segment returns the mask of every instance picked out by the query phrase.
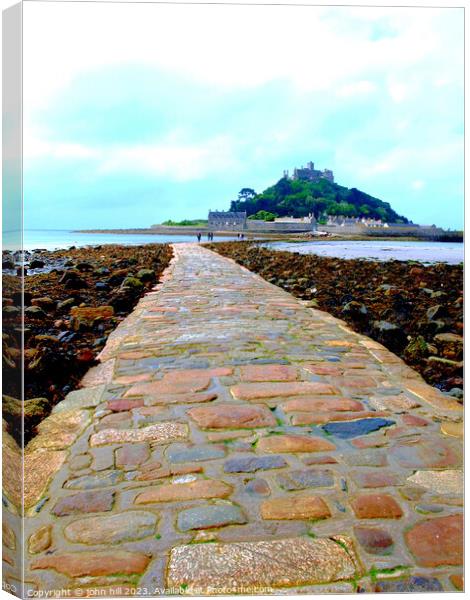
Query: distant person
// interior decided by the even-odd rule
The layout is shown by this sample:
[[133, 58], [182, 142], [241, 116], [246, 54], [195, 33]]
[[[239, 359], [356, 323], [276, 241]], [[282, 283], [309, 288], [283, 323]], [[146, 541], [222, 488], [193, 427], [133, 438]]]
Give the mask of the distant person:
[[201, 241], [201, 236], [202, 238], [200, 231], [197, 235], [197, 239], [200, 244]]

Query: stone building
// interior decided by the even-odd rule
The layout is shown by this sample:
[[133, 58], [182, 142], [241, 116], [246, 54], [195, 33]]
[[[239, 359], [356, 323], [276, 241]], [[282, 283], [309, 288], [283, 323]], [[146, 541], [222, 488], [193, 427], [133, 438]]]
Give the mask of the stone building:
[[[306, 167], [294, 168], [293, 174], [291, 178], [293, 180], [299, 180], [315, 182], [325, 179], [333, 183], [334, 181], [333, 171], [328, 169], [321, 170], [317, 170], [314, 168], [314, 164], [311, 160], [310, 162], [308, 162]], [[285, 169], [283, 176], [288, 179], [289, 177], [289, 171]]]
[[217, 211], [209, 211], [208, 218], [208, 229], [212, 231], [242, 231], [246, 229], [247, 213], [243, 212]]

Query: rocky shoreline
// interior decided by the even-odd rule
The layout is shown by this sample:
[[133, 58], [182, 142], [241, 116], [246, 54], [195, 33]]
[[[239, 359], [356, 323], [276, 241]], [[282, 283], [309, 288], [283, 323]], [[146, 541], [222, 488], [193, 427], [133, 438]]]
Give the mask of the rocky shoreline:
[[355, 330], [377, 340], [419, 372], [428, 383], [458, 398], [463, 398], [463, 266], [438, 263], [428, 266], [418, 263], [393, 260], [385, 262], [331, 258], [266, 249], [250, 242], [207, 244], [212, 249], [257, 273], [270, 282], [283, 288], [297, 297], [310, 302], [312, 307], [316, 307], [344, 320]]
[[[96, 363], [96, 356], [104, 346], [109, 335], [132, 310], [141, 296], [154, 286], [171, 260], [172, 250], [169, 244], [148, 244], [140, 246], [109, 245], [53, 251], [37, 250], [25, 253], [25, 322], [24, 327], [25, 361], [24, 377], [25, 383], [25, 443], [33, 436], [35, 426], [47, 416], [54, 405], [63, 399], [67, 393], [76, 388], [86, 371]], [[3, 416], [9, 423], [12, 434], [19, 438], [21, 411], [20, 369], [21, 353], [21, 278], [11, 273], [21, 272], [18, 255], [3, 252], [3, 317], [4, 327], [3, 344], [4, 378]]]

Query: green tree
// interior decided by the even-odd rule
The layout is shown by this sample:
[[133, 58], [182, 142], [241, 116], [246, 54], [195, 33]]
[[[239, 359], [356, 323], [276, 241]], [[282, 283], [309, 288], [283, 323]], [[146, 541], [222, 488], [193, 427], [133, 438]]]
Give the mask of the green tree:
[[254, 189], [250, 188], [242, 188], [239, 193], [238, 196], [238, 201], [245, 201], [252, 200], [256, 197], [256, 193]]
[[277, 216], [279, 215], [263, 210], [261, 210], [256, 213], [248, 217], [248, 219], [255, 220], [261, 220], [270, 222], [274, 221]]

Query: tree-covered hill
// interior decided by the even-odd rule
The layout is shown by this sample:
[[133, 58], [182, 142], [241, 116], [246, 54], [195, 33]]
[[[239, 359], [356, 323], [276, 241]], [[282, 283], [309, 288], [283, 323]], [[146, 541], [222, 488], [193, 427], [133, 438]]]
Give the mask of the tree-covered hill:
[[250, 188], [245, 188], [240, 191], [237, 200], [231, 202], [231, 211], [246, 211], [248, 216], [264, 211], [279, 216], [303, 217], [313, 212], [317, 219], [323, 215], [341, 215], [349, 217], [362, 217], [378, 219], [388, 222], [398, 222], [407, 223], [408, 219], [397, 214], [390, 205], [355, 188], [350, 189], [331, 182], [325, 179], [315, 182], [282, 178], [274, 185], [259, 194]]

